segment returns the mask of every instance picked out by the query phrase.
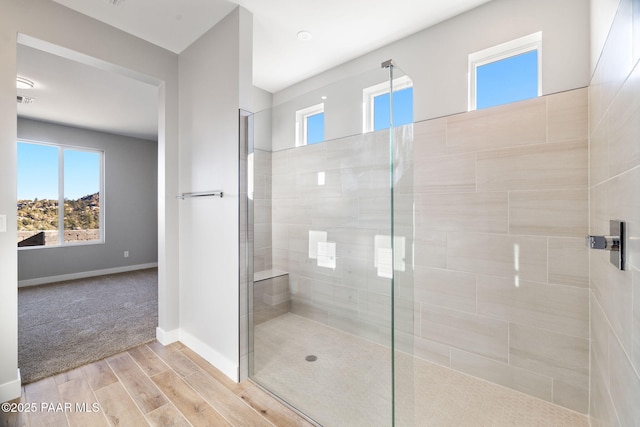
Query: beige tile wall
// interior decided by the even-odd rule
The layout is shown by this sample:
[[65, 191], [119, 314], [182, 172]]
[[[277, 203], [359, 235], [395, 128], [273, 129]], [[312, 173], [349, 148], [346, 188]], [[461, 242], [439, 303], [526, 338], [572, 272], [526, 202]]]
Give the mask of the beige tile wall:
[[589, 318], [588, 253], [583, 239], [588, 232], [589, 189], [588, 184], [588, 92], [586, 88], [489, 109], [414, 124], [415, 194], [417, 208], [415, 298], [420, 307], [416, 312], [420, 328], [415, 352], [418, 356], [541, 398], [584, 413], [588, 412], [589, 362]]
[[272, 163], [271, 158], [272, 154], [270, 152], [256, 149], [254, 152], [254, 192], [253, 196], [254, 204], [254, 271], [258, 272], [272, 269], [272, 254], [273, 250], [272, 243], [272, 236], [273, 232], [272, 225]]
[[[376, 235], [390, 235], [391, 212], [389, 198], [388, 131], [280, 151], [272, 153], [272, 178], [273, 268], [289, 272], [291, 292], [291, 311], [385, 345], [390, 345], [390, 315], [391, 288], [389, 279], [378, 276], [374, 261], [374, 240]], [[322, 266], [309, 253], [309, 231], [327, 232], [327, 241], [336, 244], [335, 267]], [[411, 193], [398, 194], [398, 219], [411, 224], [413, 197]], [[413, 305], [406, 309], [404, 318], [410, 318], [413, 312]], [[405, 240], [408, 257], [411, 246], [410, 235]], [[324, 181], [319, 181], [319, 173]]]
[[[397, 317], [413, 325], [413, 351], [417, 356], [545, 399], [584, 413], [588, 411], [589, 327], [588, 253], [583, 240], [588, 231], [588, 127], [587, 88], [517, 103], [414, 124], [413, 169], [405, 158], [407, 181], [400, 179], [395, 196], [397, 224], [415, 224], [415, 246], [407, 234], [404, 279], [413, 280], [414, 287], [399, 285], [395, 301], [403, 301]], [[383, 132], [272, 153], [272, 199], [263, 201], [259, 206], [271, 206], [273, 267], [290, 273], [291, 311], [386, 345], [390, 344], [390, 281], [377, 275], [372, 244], [375, 235], [388, 235], [390, 215], [387, 134]], [[326, 231], [330, 242], [336, 242], [337, 255], [335, 268], [320, 267], [309, 255], [309, 230]], [[324, 172], [325, 185], [318, 185], [318, 172]], [[415, 251], [415, 267], [411, 277], [412, 245]], [[267, 211], [259, 215], [267, 221]], [[398, 228], [399, 234], [411, 232]]]
[[590, 228], [592, 234], [608, 234], [610, 218], [627, 221], [629, 252], [629, 270], [620, 271], [610, 264], [608, 254], [600, 251], [590, 251], [591, 321], [591, 393], [590, 413], [592, 426], [640, 426], [640, 318], [640, 63], [640, 5], [637, 1], [621, 0], [611, 29], [590, 86]]

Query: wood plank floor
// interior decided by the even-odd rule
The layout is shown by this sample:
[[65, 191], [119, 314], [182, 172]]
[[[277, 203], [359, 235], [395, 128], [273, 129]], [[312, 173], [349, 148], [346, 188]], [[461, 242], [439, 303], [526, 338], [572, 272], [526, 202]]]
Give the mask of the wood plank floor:
[[0, 411], [0, 427], [78, 426], [82, 427], [105, 426], [245, 426], [249, 427], [272, 426], [313, 426], [309, 422], [250, 382], [237, 384], [180, 342], [165, 347], [155, 341], [100, 361], [23, 386], [22, 397], [11, 402], [16, 412]]

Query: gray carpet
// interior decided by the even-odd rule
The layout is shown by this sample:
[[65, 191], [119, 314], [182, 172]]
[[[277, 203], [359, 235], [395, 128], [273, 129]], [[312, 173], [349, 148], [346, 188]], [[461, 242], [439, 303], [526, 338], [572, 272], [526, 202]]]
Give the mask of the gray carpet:
[[18, 326], [19, 344], [18, 359], [23, 385], [109, 356], [155, 339], [155, 331], [157, 324], [157, 268], [130, 272], [18, 289]]

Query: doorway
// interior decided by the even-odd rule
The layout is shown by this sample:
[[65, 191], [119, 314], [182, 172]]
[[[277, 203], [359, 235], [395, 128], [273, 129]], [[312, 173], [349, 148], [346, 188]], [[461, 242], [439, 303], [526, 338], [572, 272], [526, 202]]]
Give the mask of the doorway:
[[[159, 84], [113, 71], [116, 67], [52, 45], [20, 35], [17, 47], [17, 74], [31, 82], [33, 87], [18, 90], [18, 143], [54, 148], [61, 153], [55, 174], [59, 191], [55, 196], [42, 194], [41, 199], [51, 200], [60, 207], [48, 221], [59, 229], [42, 231], [61, 234], [57, 240], [18, 249], [19, 323], [19, 367], [28, 366], [23, 355], [37, 355], [38, 351], [22, 351], [28, 341], [44, 345], [43, 336], [52, 348], [88, 346], [77, 361], [60, 363], [59, 370], [66, 370], [89, 361], [86, 356], [102, 358], [112, 353], [154, 338], [158, 320], [158, 207], [159, 157], [158, 134], [160, 91]], [[73, 168], [64, 167], [67, 152], [101, 152], [100, 192], [71, 196], [71, 188], [83, 179], [73, 177]], [[38, 176], [47, 166], [23, 162], [18, 154], [18, 198], [26, 206], [38, 196], [21, 195], [21, 172]], [[90, 227], [76, 223], [77, 217], [69, 214], [70, 207], [90, 198], [81, 208], [100, 213]], [[27, 382], [55, 373], [57, 363], [39, 362], [36, 366], [53, 365], [41, 372], [22, 372], [23, 381]], [[120, 314], [104, 308], [114, 301], [116, 296], [130, 295], [119, 305]], [[139, 325], [146, 325], [144, 332], [135, 332], [122, 321], [128, 318], [136, 319]], [[22, 303], [39, 299], [43, 306], [34, 308]], [[116, 343], [111, 350], [100, 349], [100, 344]], [[98, 238], [82, 239], [96, 229]], [[109, 322], [108, 316], [115, 316], [116, 322]], [[27, 340], [26, 331], [35, 335]], [[46, 228], [42, 221], [35, 227]], [[27, 294], [41, 296], [27, 299]], [[45, 356], [54, 352], [44, 351]]]

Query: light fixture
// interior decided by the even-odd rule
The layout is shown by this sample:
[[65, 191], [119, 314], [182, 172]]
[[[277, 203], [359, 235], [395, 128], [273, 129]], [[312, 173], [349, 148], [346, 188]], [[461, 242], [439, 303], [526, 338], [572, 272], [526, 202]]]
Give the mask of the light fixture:
[[312, 38], [313, 37], [311, 32], [304, 30], [303, 31], [299, 31], [297, 34], [298, 39], [303, 42], [310, 41]]
[[35, 100], [35, 98], [24, 96], [19, 96], [18, 94], [17, 99], [17, 103], [22, 104], [32, 104]]
[[102, 0], [105, 2], [113, 6], [121, 6], [124, 2], [126, 0]]
[[327, 98], [327, 96], [323, 96], [325, 95], [321, 96], [322, 101], [323, 100], [326, 100]]
[[23, 77], [18, 76], [16, 79], [16, 88], [21, 89], [30, 89], [34, 87], [34, 82]]

